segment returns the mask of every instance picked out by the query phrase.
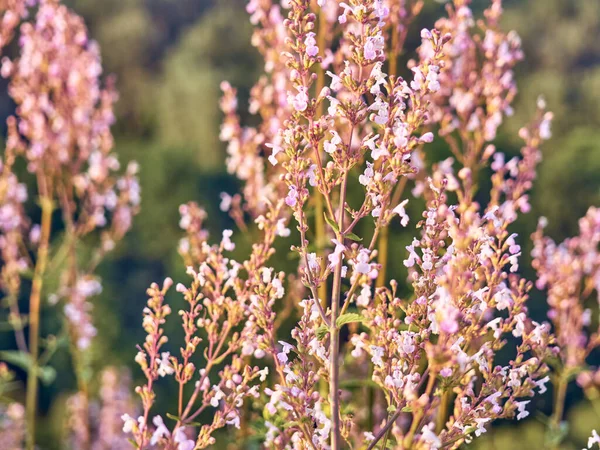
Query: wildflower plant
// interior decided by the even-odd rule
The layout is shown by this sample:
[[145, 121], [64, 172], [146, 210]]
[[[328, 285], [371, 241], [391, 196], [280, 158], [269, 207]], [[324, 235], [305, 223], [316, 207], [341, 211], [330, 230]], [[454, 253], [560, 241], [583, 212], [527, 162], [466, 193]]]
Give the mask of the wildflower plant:
[[[93, 324], [91, 298], [101, 292], [101, 284], [94, 272], [98, 264], [128, 230], [139, 203], [139, 188], [136, 177], [137, 166], [133, 162], [123, 172], [114, 151], [110, 126], [114, 123], [113, 104], [117, 99], [112, 80], [101, 83], [102, 69], [98, 45], [89, 39], [82, 19], [55, 0], [26, 1], [9, 0], [0, 4], [3, 24], [0, 47], [4, 46], [18, 29], [18, 57], [2, 57], [1, 75], [9, 81], [9, 94], [16, 105], [16, 114], [8, 118], [8, 134], [0, 168], [0, 250], [2, 257], [0, 284], [8, 311], [8, 322], [14, 327], [18, 352], [2, 351], [0, 357], [27, 370], [26, 420], [28, 449], [34, 447], [38, 378], [50, 383], [55, 373], [47, 363], [58, 345], [56, 336], [40, 337], [41, 309], [54, 306], [64, 312], [64, 335], [68, 337], [78, 382], [80, 402], [86, 408], [89, 382], [89, 346], [97, 331]], [[21, 313], [19, 299], [29, 297], [28, 314]]]
[[[580, 292], [566, 293], [559, 283], [585, 284], [585, 295], [597, 288], [598, 243], [596, 214], [581, 221], [585, 238], [564, 245], [572, 251], [553, 256], [553, 248], [536, 234], [536, 267], [540, 273], [539, 287], [559, 290], [549, 296], [551, 323], [539, 323], [529, 318], [526, 302], [533, 284], [519, 276], [520, 243], [510, 228], [520, 213], [530, 212], [529, 195], [541, 157], [540, 144], [550, 137], [551, 114], [541, 98], [532, 121], [518, 132], [523, 144], [520, 156], [509, 160], [492, 144], [516, 94], [513, 68], [523, 57], [518, 36], [501, 30], [502, 1], [492, 0], [479, 21], [474, 18], [467, 0], [448, 2], [446, 15], [431, 29], [422, 29], [418, 58], [408, 61], [409, 77], [398, 76], [399, 60], [412, 20], [422, 9], [423, 1], [335, 0], [251, 0], [246, 7], [256, 28], [252, 41], [265, 58], [265, 73], [251, 91], [250, 111], [262, 120], [257, 127], [243, 127], [237, 115], [236, 90], [224, 82], [222, 139], [228, 143], [227, 168], [243, 182], [241, 194], [221, 196], [221, 207], [246, 231], [245, 217], [253, 220], [260, 234], [245, 262], [232, 260], [233, 232], [225, 229], [219, 242], [211, 245], [205, 227], [206, 213], [194, 202], [181, 207], [181, 225], [186, 233], [179, 246], [192, 281], [175, 287], [187, 304], [179, 313], [186, 340], [177, 354], [168, 352], [164, 324], [172, 311], [164, 296], [174, 281], [151, 285], [143, 322], [147, 337], [136, 357], [148, 381], [137, 389], [144, 407], [141, 417], [123, 416], [138, 448], [204, 448], [215, 443], [214, 431], [225, 426], [240, 428], [250, 407], [263, 413], [261, 443], [267, 448], [321, 449], [362, 448], [453, 449], [482, 435], [496, 419], [524, 419], [532, 396], [546, 391], [554, 361], [561, 359], [566, 371], [582, 367], [591, 349], [597, 345], [597, 334], [574, 341], [565, 337], [591, 323], [590, 313], [561, 303], [565, 296], [579, 303]], [[389, 225], [394, 220], [414, 236], [403, 257], [409, 278], [398, 281], [387, 271]], [[168, 416], [172, 423], [151, 412], [160, 378], [172, 378], [179, 386], [178, 411]], [[294, 240], [290, 250], [298, 256], [298, 270], [284, 275], [269, 263], [275, 239]], [[298, 319], [288, 337], [278, 327], [290, 301], [296, 301]], [[427, 152], [436, 138], [445, 143], [453, 157], [435, 162]], [[407, 210], [411, 195], [426, 205], [420, 217], [409, 217]], [[492, 174], [490, 192], [480, 193], [479, 180], [485, 170]], [[560, 258], [574, 273], [567, 273], [551, 259]], [[513, 355], [507, 362], [498, 357], [502, 348]], [[566, 326], [557, 307], [573, 319]], [[362, 401], [365, 392], [373, 401], [365, 407]], [[412, 293], [401, 294], [403, 280]]]
[[[568, 384], [575, 379], [590, 398], [600, 390], [600, 370], [588, 362], [600, 344], [597, 309], [590, 299], [600, 291], [600, 213], [593, 206], [580, 221], [580, 234], [558, 245], [543, 234], [544, 218], [533, 235], [535, 283], [520, 276], [521, 238], [511, 230], [519, 215], [531, 211], [529, 199], [544, 141], [551, 137], [551, 115], [541, 97], [532, 118], [519, 132], [521, 154], [510, 159], [493, 144], [517, 93], [513, 69], [524, 57], [518, 35], [501, 30], [502, 0], [491, 0], [481, 18], [474, 17], [469, 0], [446, 1], [446, 13], [430, 29], [414, 30], [412, 24], [423, 8], [425, 0], [250, 0], [246, 8], [255, 27], [252, 42], [265, 59], [264, 72], [250, 92], [249, 112], [257, 117], [254, 128], [241, 124], [235, 88], [223, 81], [221, 138], [227, 145], [227, 169], [241, 181], [240, 194], [221, 193], [220, 203], [252, 245], [244, 246], [228, 228], [215, 240], [207, 233], [207, 213], [194, 201], [181, 206], [179, 252], [187, 269], [188, 283], [176, 283], [170, 278], [150, 286], [142, 323], [146, 336], [135, 357], [144, 379], [135, 389], [140, 407], [129, 397], [127, 373], [110, 367], [101, 374], [100, 403], [90, 399], [89, 348], [96, 333], [90, 299], [102, 289], [94, 269], [130, 227], [140, 196], [134, 162], [123, 172], [114, 153], [111, 126], [116, 95], [111, 78], [103, 84], [98, 45], [89, 39], [82, 19], [55, 0], [0, 0], [0, 50], [18, 35], [18, 58], [2, 57], [0, 74], [9, 80], [9, 93], [15, 104], [0, 168], [0, 283], [9, 324], [14, 328], [17, 352], [1, 351], [1, 358], [28, 371], [26, 407], [12, 400], [0, 408], [0, 440], [9, 446], [34, 448], [38, 379], [49, 382], [54, 374], [47, 363], [57, 346], [57, 337], [40, 338], [41, 307], [57, 306], [63, 311], [79, 389], [67, 402], [68, 445], [75, 449], [199, 449], [216, 445], [221, 428], [229, 427], [240, 449], [253, 439], [271, 449], [456, 449], [485, 433], [496, 419], [526, 419], [534, 397], [552, 387], [555, 397], [546, 445], [557, 449], [565, 434], [564, 407]], [[394, 225], [412, 238], [399, 258], [407, 272], [390, 271], [390, 226]], [[533, 286], [547, 294], [550, 321], [541, 323], [530, 318], [527, 305]], [[156, 411], [160, 385], [170, 381], [176, 389], [176, 408], [163, 416]], [[14, 374], [0, 362], [0, 395], [14, 386]], [[413, 34], [421, 39], [413, 59], [403, 60], [406, 40]], [[281, 267], [271, 257], [288, 245], [295, 262]], [[166, 320], [181, 321], [181, 343], [167, 335]], [[166, 293], [175, 289], [185, 305], [175, 314]], [[593, 430], [587, 448], [600, 443]], [[436, 158], [441, 146], [447, 150], [447, 159]], [[29, 299], [28, 314], [21, 312], [24, 297]]]

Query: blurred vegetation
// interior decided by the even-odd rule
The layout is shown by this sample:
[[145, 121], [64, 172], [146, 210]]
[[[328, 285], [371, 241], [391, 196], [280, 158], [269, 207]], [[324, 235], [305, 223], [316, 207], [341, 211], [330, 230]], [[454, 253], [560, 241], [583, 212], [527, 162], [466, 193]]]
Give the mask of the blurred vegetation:
[[[100, 42], [106, 73], [116, 73], [120, 99], [117, 110], [116, 145], [122, 162], [133, 158], [141, 164], [142, 210], [124, 244], [100, 267], [105, 289], [96, 302], [96, 323], [100, 331], [92, 355], [96, 367], [112, 364], [131, 366], [135, 380], [141, 374], [132, 364], [136, 342], [142, 341], [141, 316], [147, 286], [169, 274], [177, 281], [185, 279], [184, 270], [177, 256], [179, 204], [193, 199], [206, 207], [210, 218], [208, 223], [213, 235], [233, 223], [218, 211], [219, 192], [236, 192], [237, 182], [224, 171], [224, 145], [217, 140], [221, 116], [218, 106], [220, 80], [226, 79], [239, 89], [242, 114], [247, 101], [249, 91], [262, 69], [259, 56], [250, 44], [251, 27], [242, 0], [69, 0], [65, 2], [83, 15], [93, 37]], [[555, 117], [552, 140], [544, 146], [544, 158], [532, 197], [533, 211], [515, 226], [528, 254], [528, 238], [539, 215], [549, 218], [549, 233], [559, 241], [576, 232], [578, 219], [590, 205], [600, 203], [600, 2], [596, 0], [506, 0], [505, 27], [517, 30], [522, 37], [527, 60], [518, 69], [520, 94], [515, 104], [515, 116], [508, 120], [499, 139], [499, 148], [508, 154], [519, 154], [517, 131], [533, 114], [536, 98], [543, 93]], [[540, 449], [544, 431], [542, 422], [534, 417], [523, 423], [501, 424], [494, 433], [470, 449]], [[66, 395], [75, 389], [73, 378], [61, 375], [53, 384], [42, 388], [43, 415], [47, 416], [47, 443], [55, 440]], [[564, 449], [581, 448], [591, 428], [600, 422], [600, 418], [574, 389], [568, 400], [573, 426]], [[408, 44], [417, 46], [419, 28], [432, 26], [444, 7], [430, 0]], [[399, 228], [394, 230], [391, 254], [402, 254], [413, 230], [401, 232]], [[70, 362], [66, 348], [56, 354], [51, 363], [60, 374], [69, 373]], [[543, 296], [533, 293], [531, 307], [537, 318], [544, 318]], [[3, 89], [0, 99], [1, 121], [13, 108]], [[400, 257], [391, 259], [391, 271], [401, 279], [405, 274]], [[50, 315], [45, 322], [44, 334], [57, 329], [55, 316]], [[288, 263], [283, 244], [275, 262], [276, 268]], [[536, 406], [548, 413], [551, 396], [539, 398]], [[1, 347], [11, 345], [11, 336], [0, 335]], [[475, 9], [482, 10], [487, 0], [474, 0]], [[526, 277], [533, 278], [532, 270], [524, 269]], [[172, 299], [176, 306], [181, 299], [174, 295]], [[419, 206], [411, 205], [413, 215]]]

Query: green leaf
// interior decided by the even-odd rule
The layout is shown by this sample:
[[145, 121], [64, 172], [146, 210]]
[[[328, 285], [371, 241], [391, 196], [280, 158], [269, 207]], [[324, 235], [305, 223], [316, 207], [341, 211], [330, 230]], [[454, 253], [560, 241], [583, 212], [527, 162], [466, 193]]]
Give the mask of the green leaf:
[[569, 424], [565, 421], [560, 423], [559, 427], [550, 427], [546, 434], [546, 441], [549, 447], [558, 447], [564, 440], [567, 436], [569, 431]]
[[328, 326], [322, 325], [317, 328], [316, 333], [317, 339], [320, 340], [324, 339], [325, 337], [329, 332]]
[[[168, 418], [179, 422], [181, 419], [180, 417], [169, 413], [165, 413]], [[186, 422], [185, 425], [188, 426], [200, 426], [203, 424], [196, 422]]]
[[551, 426], [551, 422], [550, 417], [546, 415], [540, 411], [536, 411], [533, 416], [546, 427], [550, 427]]
[[362, 238], [353, 233], [347, 233], [344, 237], [353, 241], [359, 242], [363, 240]]
[[56, 370], [52, 367], [48, 366], [38, 367], [38, 376], [43, 384], [47, 386], [51, 384], [56, 378]]
[[336, 321], [336, 325], [338, 328], [341, 327], [346, 324], [359, 322], [361, 323], [365, 321], [366, 319], [365, 317], [357, 313], [347, 313], [338, 317]]
[[335, 232], [339, 234], [339, 228], [337, 224], [332, 219], [331, 220], [325, 212], [324, 215], [325, 220]]
[[19, 351], [0, 351], [0, 358], [4, 361], [19, 367], [26, 370], [29, 370], [31, 363], [31, 356], [27, 353]]
[[[0, 322], [0, 331], [2, 332], [11, 331], [15, 329], [15, 328], [13, 324], [9, 322]], [[20, 329], [22, 329], [21, 327]]]
[[[18, 351], [0, 351], [0, 359], [4, 360], [4, 361], [19, 367], [28, 372], [31, 368], [33, 363], [30, 354]], [[55, 369], [49, 366], [37, 367], [37, 375], [43, 384], [48, 385], [54, 381], [56, 377], [56, 373]]]

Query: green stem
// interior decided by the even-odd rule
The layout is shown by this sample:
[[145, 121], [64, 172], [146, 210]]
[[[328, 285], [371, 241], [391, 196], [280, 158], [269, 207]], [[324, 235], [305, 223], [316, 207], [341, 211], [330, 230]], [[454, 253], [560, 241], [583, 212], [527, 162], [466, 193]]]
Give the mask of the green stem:
[[[559, 379], [558, 384], [556, 387], [556, 392], [554, 404], [553, 415], [552, 413], [550, 424], [553, 430], [558, 431], [563, 418], [565, 405], [566, 393], [568, 385], [568, 381], [565, 377], [561, 375]], [[560, 447], [560, 441], [553, 446], [554, 450], [558, 450]]]
[[[341, 294], [341, 284], [342, 258], [341, 255], [335, 270], [333, 284], [331, 311], [330, 336], [330, 397], [332, 420], [332, 425], [331, 446], [332, 450], [339, 450], [341, 445], [340, 434], [341, 427], [339, 395], [339, 329], [336, 322], [339, 315]], [[344, 215], [347, 187], [347, 171], [343, 177], [340, 193], [340, 201], [338, 215], [338, 229], [343, 230]], [[342, 235], [338, 233], [337, 237], [341, 242], [344, 239]]]
[[27, 450], [33, 450], [35, 446], [35, 424], [37, 408], [38, 374], [39, 337], [40, 308], [43, 277], [46, 269], [52, 217], [53, 206], [52, 199], [46, 196], [40, 198], [42, 211], [40, 245], [39, 245], [30, 298], [29, 325], [29, 345], [31, 361], [27, 376], [26, 409], [26, 417], [28, 430], [27, 437]]
[[447, 416], [450, 398], [451, 393], [450, 390], [445, 390], [441, 397], [441, 402], [438, 409], [436, 427], [436, 431], [439, 435], [446, 425]]
[[[386, 275], [388, 263], [389, 232], [389, 224], [388, 224], [382, 228], [378, 245], [378, 261], [381, 266], [376, 283], [377, 288], [378, 287], [384, 286], [386, 282]], [[390, 203], [390, 207], [395, 207], [399, 202], [407, 182], [407, 177], [402, 177], [392, 196]]]

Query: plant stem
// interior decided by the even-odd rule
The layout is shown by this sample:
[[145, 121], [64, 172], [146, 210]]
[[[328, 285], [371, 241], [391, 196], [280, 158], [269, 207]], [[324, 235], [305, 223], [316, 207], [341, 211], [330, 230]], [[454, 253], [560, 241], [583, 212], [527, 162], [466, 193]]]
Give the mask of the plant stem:
[[17, 293], [11, 293], [7, 296], [7, 300], [10, 309], [10, 313], [13, 318], [11, 321], [13, 328], [14, 326], [15, 337], [18, 349], [22, 352], [27, 353], [28, 351], [25, 337], [24, 328], [24, 322], [21, 315], [18, 304], [18, 297]]
[[339, 270], [336, 270], [333, 287], [334, 291], [334, 295], [332, 299], [332, 318], [330, 328], [330, 397], [332, 421], [332, 427], [331, 446], [332, 450], [339, 450], [340, 446], [340, 417], [339, 392], [339, 367], [338, 363], [339, 351], [339, 330], [336, 323], [339, 310], [339, 294], [341, 283], [341, 275], [338, 275]]
[[[385, 227], [382, 229], [378, 248], [378, 258], [381, 268], [378, 275], [376, 286], [380, 287], [385, 284], [388, 255], [389, 227]], [[398, 34], [393, 30], [391, 31], [392, 37], [392, 42], [389, 57], [389, 70], [388, 68], [389, 76], [391, 77], [396, 75], [398, 51], [397, 49], [398, 45]]]
[[[561, 375], [559, 378], [558, 383], [556, 387], [556, 392], [553, 411], [551, 418], [550, 424], [553, 430], [559, 430], [561, 422], [563, 417], [566, 397], [566, 393], [568, 385], [568, 382], [567, 378]], [[560, 449], [560, 443], [556, 443], [553, 448], [556, 450]]]
[[[385, 285], [386, 281], [386, 275], [388, 259], [389, 233], [389, 225], [382, 227], [378, 247], [378, 261], [382, 267], [379, 271], [376, 283], [377, 288]], [[392, 207], [398, 204], [407, 182], [407, 177], [402, 177], [391, 198], [390, 205]]]
[[42, 195], [40, 199], [42, 211], [40, 243], [38, 249], [37, 257], [30, 297], [29, 326], [29, 345], [31, 362], [27, 376], [26, 409], [26, 417], [28, 430], [27, 437], [27, 450], [33, 450], [35, 445], [35, 424], [37, 405], [38, 375], [39, 336], [40, 307], [43, 278], [46, 268], [51, 227], [52, 215], [53, 208], [52, 199], [46, 195]]
[[[326, 244], [326, 228], [324, 217], [325, 206], [323, 194], [317, 189], [315, 189], [315, 242], [317, 255], [322, 255], [324, 249]], [[319, 26], [317, 36], [317, 45], [321, 52], [325, 50], [326, 32], [327, 25], [325, 15], [322, 8], [319, 8], [318, 14], [319, 20]], [[318, 287], [318, 296], [315, 300], [320, 306], [324, 313], [327, 309], [327, 282], [322, 282]], [[315, 91], [315, 95], [319, 95], [325, 84], [325, 72], [321, 64], [317, 64], [316, 72], [317, 76]], [[322, 396], [326, 398], [328, 391], [328, 386], [325, 380], [321, 379], [319, 382], [319, 391]], [[315, 115], [315, 119], [320, 118], [323, 114], [323, 102], [319, 102]], [[323, 152], [323, 145], [320, 141], [315, 151], [318, 154], [316, 159], [318, 163]], [[322, 270], [325, 266], [325, 262], [321, 262]]]
[[401, 408], [398, 408], [396, 412], [391, 416], [383, 427], [379, 431], [375, 437], [371, 442], [367, 448], [367, 450], [372, 450], [376, 445], [387, 433], [395, 422], [399, 417], [402, 412]]
[[[402, 448], [407, 449], [413, 448], [412, 447], [414, 436], [421, 421], [425, 413], [426, 412], [422, 409], [413, 413], [413, 418], [410, 429], [407, 435], [404, 439]], [[433, 370], [429, 375], [428, 381], [425, 393], [429, 398], [433, 391], [437, 374]]]
[[445, 427], [447, 419], [447, 415], [450, 398], [451, 394], [450, 390], [445, 390], [441, 397], [441, 402], [439, 406], [438, 411], [436, 425], [436, 432], [439, 434]]
[[[341, 255], [335, 270], [333, 284], [331, 311], [330, 336], [330, 397], [333, 432], [331, 438], [331, 446], [332, 450], [340, 450], [340, 432], [341, 426], [339, 396], [339, 367], [338, 363], [339, 355], [339, 329], [336, 322], [340, 312], [342, 256]], [[347, 172], [344, 173], [340, 192], [340, 201], [338, 215], [338, 229], [343, 231], [344, 214], [347, 189], [347, 181], [348, 177]], [[344, 238], [340, 233], [337, 238], [343, 243]]]
[[378, 261], [381, 265], [376, 283], [379, 288], [385, 284], [387, 267], [388, 255], [389, 228], [390, 227], [383, 227], [378, 247]]

